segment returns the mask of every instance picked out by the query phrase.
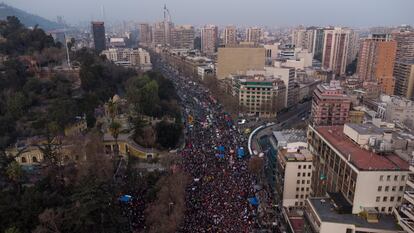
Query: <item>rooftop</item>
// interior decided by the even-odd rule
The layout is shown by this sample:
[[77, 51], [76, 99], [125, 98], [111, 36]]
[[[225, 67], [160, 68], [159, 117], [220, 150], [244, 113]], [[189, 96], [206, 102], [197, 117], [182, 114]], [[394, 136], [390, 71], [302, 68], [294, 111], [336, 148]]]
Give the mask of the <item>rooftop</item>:
[[383, 230], [394, 232], [400, 232], [396, 219], [391, 215], [379, 215], [378, 223], [370, 223], [364, 218], [358, 215], [352, 214], [341, 214], [337, 212], [335, 206], [330, 198], [309, 198], [308, 201], [314, 209], [321, 220], [321, 221], [326, 222], [338, 223], [354, 225], [357, 227], [357, 230], [363, 228]]
[[395, 154], [393, 153], [386, 155], [382, 155], [366, 150], [362, 148], [357, 144], [352, 142], [343, 132], [343, 126], [320, 126], [316, 127], [316, 131], [327, 141], [345, 157], [349, 156], [350, 160], [349, 161], [359, 169], [362, 170], [408, 170], [409, 168], [408, 163]]
[[301, 142], [305, 142], [307, 141], [306, 136], [306, 132], [305, 130], [295, 129], [288, 129], [290, 130], [277, 131], [273, 131], [273, 135], [275, 138], [279, 145], [279, 146], [283, 146], [285, 145], [280, 145], [282, 143], [286, 143]]
[[312, 161], [313, 156], [312, 155], [307, 149], [289, 149], [284, 148], [279, 151], [280, 155], [288, 162], [301, 162]]
[[386, 130], [382, 128], [380, 128], [372, 124], [361, 124], [347, 123], [348, 126], [358, 132], [359, 134], [364, 135], [381, 134], [383, 134]]

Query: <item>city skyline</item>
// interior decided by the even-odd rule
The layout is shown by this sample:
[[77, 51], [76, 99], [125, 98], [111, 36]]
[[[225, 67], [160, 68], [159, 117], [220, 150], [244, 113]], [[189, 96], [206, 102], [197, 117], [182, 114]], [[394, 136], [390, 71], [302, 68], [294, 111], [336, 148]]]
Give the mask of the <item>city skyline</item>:
[[[213, 0], [206, 2], [191, 1], [187, 0], [135, 2], [131, 0], [124, 0], [122, 5], [115, 1], [107, 0], [98, 1], [94, 0], [85, 2], [80, 0], [66, 1], [59, 1], [59, 5], [54, 0], [40, 0], [32, 3], [25, 0], [4, 0], [6, 4], [49, 19], [55, 20], [58, 15], [63, 16], [65, 20], [71, 24], [76, 24], [93, 20], [102, 20], [102, 6], [105, 10], [105, 21], [112, 22], [118, 22], [124, 20], [133, 20], [141, 22], [152, 22], [159, 21], [162, 17], [162, 8], [165, 3], [172, 14], [172, 20], [178, 24], [187, 24], [202, 25], [211, 23], [219, 25], [227, 25], [232, 24], [244, 26], [260, 25], [265, 26], [327, 25], [335, 25], [355, 27], [386, 26], [397, 26], [403, 24], [414, 24], [414, 17], [410, 13], [410, 9], [414, 9], [414, 2], [405, 0], [387, 1], [380, 2], [373, 0], [368, 0], [361, 2], [356, 0], [344, 1], [336, 0], [334, 4], [327, 0], [309, 1], [299, 0], [286, 2], [259, 0], [254, 2], [242, 3], [231, 0], [224, 2]], [[254, 17], [246, 17], [246, 15], [254, 15]], [[349, 16], [352, 11], [352, 17]]]

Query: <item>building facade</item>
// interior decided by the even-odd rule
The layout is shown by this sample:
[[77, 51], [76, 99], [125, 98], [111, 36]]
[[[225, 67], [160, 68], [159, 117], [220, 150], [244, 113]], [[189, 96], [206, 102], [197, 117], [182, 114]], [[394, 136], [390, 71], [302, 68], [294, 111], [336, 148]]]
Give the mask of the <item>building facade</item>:
[[208, 56], [211, 56], [215, 54], [217, 50], [218, 44], [218, 27], [214, 25], [205, 25], [201, 30], [201, 49], [202, 53]]
[[395, 63], [394, 69], [395, 85], [394, 94], [409, 99], [414, 100], [414, 59], [410, 60], [404, 60], [398, 59]]
[[150, 45], [152, 42], [152, 29], [150, 25], [151, 24], [145, 23], [141, 23], [140, 26], [139, 43], [145, 45]]
[[396, 32], [392, 34], [393, 39], [397, 42], [397, 50], [396, 54], [397, 60], [414, 60], [414, 32], [410, 31], [402, 31], [400, 32]]
[[227, 26], [224, 31], [224, 41], [223, 41], [225, 46], [233, 46], [237, 45], [237, 30], [235, 26]]
[[324, 196], [328, 194], [342, 200], [344, 206], [349, 206], [350, 213], [355, 214], [359, 214], [368, 208], [373, 210], [378, 213], [391, 214], [394, 207], [401, 204], [409, 171], [408, 163], [392, 152], [390, 142], [392, 134], [385, 130], [369, 124], [346, 124], [343, 126], [309, 126], [308, 137], [309, 149], [313, 155], [313, 164], [315, 168], [312, 177], [312, 196], [317, 197]]
[[345, 94], [343, 89], [340, 86], [339, 81], [331, 81], [330, 85], [324, 84], [318, 85], [313, 94], [311, 115], [312, 123], [315, 125], [342, 125], [348, 122], [349, 114], [351, 103], [351, 98]]
[[300, 27], [295, 29], [294, 28], [292, 35], [292, 43], [295, 47], [296, 48], [306, 49], [310, 52], [312, 52], [314, 47], [315, 38], [315, 28], [313, 27], [308, 28]]
[[313, 164], [312, 161], [312, 154], [307, 149], [306, 143], [303, 145], [299, 145], [295, 147], [287, 148], [280, 148], [278, 152], [278, 165], [276, 171], [277, 175], [276, 180], [276, 186], [278, 190], [278, 198], [281, 202], [282, 206], [286, 208], [296, 208], [305, 206], [305, 200], [310, 196], [311, 190], [311, 180]]
[[256, 44], [260, 43], [262, 36], [262, 29], [258, 27], [249, 27], [251, 28], [247, 28], [246, 33], [246, 37], [245, 41], [247, 42], [251, 42]]
[[333, 71], [334, 74], [338, 76], [343, 76], [345, 73], [347, 63], [351, 30], [344, 28], [334, 28], [332, 29], [327, 29], [323, 32], [325, 33], [324, 38], [324, 47], [322, 57], [322, 66], [324, 69]]
[[375, 34], [368, 38], [363, 40], [360, 47], [359, 54], [357, 69], [358, 78], [363, 82], [367, 81], [369, 82], [376, 81], [381, 87], [382, 92], [388, 95], [392, 95], [394, 92], [394, 80], [393, 75], [394, 65], [396, 57], [396, 51], [397, 45], [396, 41], [392, 41], [390, 35], [384, 34]]
[[231, 74], [246, 74], [246, 71], [253, 69], [262, 69], [265, 65], [265, 49], [262, 47], [225, 47], [218, 49], [217, 74], [217, 79], [223, 79], [227, 77]]
[[92, 27], [92, 32], [93, 36], [94, 46], [95, 51], [99, 54], [100, 53], [104, 50], [106, 49], [106, 42], [105, 29], [104, 22], [94, 21], [91, 23]]
[[189, 25], [183, 25], [181, 26], [177, 26], [172, 29], [171, 30], [171, 42], [170, 44], [172, 48], [179, 49], [187, 49], [191, 50], [194, 49], [194, 45], [195, 31], [193, 26]]
[[233, 91], [234, 96], [238, 97], [239, 105], [243, 111], [251, 115], [264, 118], [269, 117], [275, 117], [278, 111], [279, 111], [284, 107], [286, 88], [284, 84], [280, 79], [276, 79], [271, 77], [259, 76], [245, 76], [231, 75], [230, 78], [232, 83]]
[[137, 49], [110, 48], [110, 49], [102, 51], [102, 55], [105, 55], [108, 60], [112, 61], [116, 64], [128, 67], [134, 67], [141, 70], [142, 71], [148, 71], [152, 69], [152, 66], [150, 58], [150, 54], [145, 50], [141, 48]]

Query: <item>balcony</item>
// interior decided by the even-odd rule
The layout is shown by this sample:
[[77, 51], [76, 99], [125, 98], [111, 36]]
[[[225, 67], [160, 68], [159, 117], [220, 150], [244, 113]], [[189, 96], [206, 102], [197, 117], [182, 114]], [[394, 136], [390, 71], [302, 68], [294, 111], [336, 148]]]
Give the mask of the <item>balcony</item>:
[[[407, 217], [403, 216], [401, 216], [400, 212], [396, 209], [394, 207], [393, 211], [398, 222], [402, 229], [408, 233], [414, 233], [414, 221], [411, 219]], [[402, 211], [401, 213], [403, 213]]]
[[404, 194], [404, 199], [408, 201], [409, 202], [414, 205], [414, 191], [405, 191]]
[[407, 179], [407, 181], [406, 185], [413, 189], [414, 189], [414, 179], [410, 177]]
[[400, 207], [400, 211], [410, 219], [414, 220], [414, 206], [412, 205], [404, 205]]

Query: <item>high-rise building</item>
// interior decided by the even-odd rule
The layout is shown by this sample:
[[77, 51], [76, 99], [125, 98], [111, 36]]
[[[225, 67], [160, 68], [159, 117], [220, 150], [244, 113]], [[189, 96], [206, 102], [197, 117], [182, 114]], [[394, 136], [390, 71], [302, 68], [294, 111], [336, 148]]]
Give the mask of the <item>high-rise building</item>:
[[251, 28], [247, 28], [246, 33], [246, 37], [245, 41], [248, 42], [252, 42], [257, 44], [258, 43], [261, 41], [262, 33], [262, 29], [258, 27], [249, 27]]
[[212, 56], [216, 52], [218, 45], [218, 27], [214, 25], [205, 25], [201, 30], [201, 51], [208, 56]]
[[367, 210], [372, 210], [376, 213], [391, 214], [394, 207], [401, 204], [405, 186], [409, 172], [409, 168], [408, 163], [392, 152], [392, 132], [386, 129], [378, 127], [372, 124], [354, 124], [348, 123], [341, 126], [309, 126], [308, 131], [308, 136], [309, 150], [314, 154], [313, 161], [314, 170], [312, 177], [312, 196], [317, 197], [322, 197], [328, 194], [332, 197], [338, 200], [342, 200], [342, 205], [347, 207], [350, 214], [359, 214]]
[[190, 50], [194, 49], [194, 42], [195, 34], [194, 27], [190, 25], [183, 25], [181, 26], [177, 26], [172, 29], [171, 30], [171, 39], [170, 43], [171, 47], [179, 49], [190, 49]]
[[397, 42], [397, 48], [396, 59], [399, 60], [414, 60], [414, 32], [406, 31], [402, 31], [404, 32], [397, 32], [392, 34], [393, 39]]
[[356, 58], [359, 50], [359, 37], [358, 33], [353, 30], [351, 30], [350, 33], [348, 50], [347, 57], [347, 65], [352, 63]]
[[414, 100], [414, 59], [408, 60], [401, 60], [397, 59], [395, 63], [394, 69], [395, 85], [394, 94], [400, 96], [404, 97], [408, 99]]
[[376, 81], [381, 87], [381, 92], [391, 96], [394, 92], [394, 83], [393, 72], [396, 55], [396, 51], [397, 43], [391, 39], [390, 35], [384, 34], [374, 34], [369, 38], [362, 40], [360, 47], [358, 60], [357, 71], [358, 76], [361, 81], [369, 81], [367, 82]]
[[292, 34], [292, 44], [295, 45], [295, 48], [307, 49], [310, 52], [314, 51], [313, 50], [314, 45], [315, 29], [314, 27], [307, 28], [301, 27], [295, 28]]
[[351, 103], [351, 98], [345, 94], [343, 89], [340, 86], [339, 81], [334, 80], [327, 84], [322, 84], [318, 85], [314, 92], [312, 102], [311, 118], [314, 125], [341, 125], [345, 124], [348, 120]]
[[349, 45], [349, 41], [351, 30], [344, 28], [335, 28], [331, 29], [326, 29], [324, 39], [324, 47], [322, 57], [322, 66], [324, 69], [331, 70], [336, 75], [341, 76], [345, 74], [348, 56]]
[[235, 26], [227, 26], [224, 31], [224, 45], [227, 46], [233, 46], [237, 44], [237, 38], [236, 40], [237, 34], [236, 36], [237, 31]]
[[140, 26], [139, 43], [141, 44], [150, 45], [152, 42], [152, 31], [151, 26], [147, 23], [141, 23]]
[[171, 30], [173, 27], [173, 23], [168, 21], [163, 21], [161, 22], [155, 23], [152, 30], [152, 35], [153, 43], [157, 45], [168, 45], [170, 44], [171, 36]]
[[96, 52], [99, 53], [106, 49], [106, 42], [105, 31], [104, 22], [100, 21], [93, 21], [92, 23], [91, 21], [94, 44], [94, 47]]
[[314, 31], [314, 35], [313, 50], [309, 52], [312, 52], [315, 60], [316, 58], [318, 61], [322, 61], [322, 56], [324, 45], [324, 28], [316, 28]]

